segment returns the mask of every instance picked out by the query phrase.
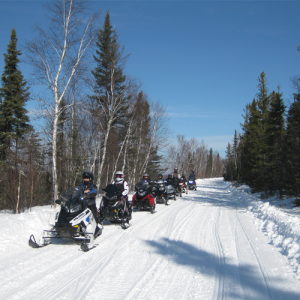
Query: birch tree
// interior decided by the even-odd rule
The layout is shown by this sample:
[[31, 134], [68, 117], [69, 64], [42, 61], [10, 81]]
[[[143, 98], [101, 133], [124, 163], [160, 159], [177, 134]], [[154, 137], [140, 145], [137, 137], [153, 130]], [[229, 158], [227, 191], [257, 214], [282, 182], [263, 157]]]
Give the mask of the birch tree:
[[53, 0], [46, 6], [49, 13], [49, 28], [46, 30], [39, 26], [35, 26], [37, 37], [32, 41], [26, 43], [28, 62], [34, 67], [34, 77], [35, 83], [44, 85], [50, 91], [50, 95], [47, 99], [38, 97], [36, 100], [43, 102], [50, 109], [52, 117], [52, 169], [53, 191], [54, 201], [58, 194], [57, 171], [57, 140], [59, 123], [59, 119], [65, 108], [60, 108], [60, 105], [63, 100], [66, 93], [72, 84], [72, 80], [75, 75], [80, 77], [86, 65], [84, 59], [88, 49], [91, 47], [97, 35], [94, 29], [97, 16], [95, 12], [91, 17], [87, 17], [87, 0]]

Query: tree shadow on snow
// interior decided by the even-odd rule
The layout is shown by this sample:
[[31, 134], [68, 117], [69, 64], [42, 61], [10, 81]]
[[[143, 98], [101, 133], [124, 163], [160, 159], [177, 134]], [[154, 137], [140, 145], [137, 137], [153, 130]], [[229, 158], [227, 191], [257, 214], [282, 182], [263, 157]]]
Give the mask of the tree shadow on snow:
[[[281, 281], [281, 278], [274, 279], [270, 276], [268, 280], [273, 283], [272, 287], [266, 287], [265, 283], [261, 281], [261, 277], [258, 278], [254, 275], [258, 273], [253, 271], [254, 265], [240, 264], [239, 266], [226, 263], [227, 262], [220, 263], [220, 258], [214, 254], [198, 248], [185, 242], [172, 240], [168, 238], [163, 238], [158, 241], [144, 241], [153, 248], [154, 248], [156, 253], [166, 257], [166, 259], [172, 261], [178, 265], [187, 267], [198, 273], [211, 277], [215, 277], [219, 276], [225, 282], [233, 282], [239, 278], [241, 283], [242, 284], [246, 299], [283, 299], [296, 300], [300, 299], [300, 295], [290, 291], [283, 291], [275, 287], [277, 282]], [[234, 290], [234, 284], [229, 293], [227, 290], [227, 297], [234, 299], [240, 299], [241, 295]]]

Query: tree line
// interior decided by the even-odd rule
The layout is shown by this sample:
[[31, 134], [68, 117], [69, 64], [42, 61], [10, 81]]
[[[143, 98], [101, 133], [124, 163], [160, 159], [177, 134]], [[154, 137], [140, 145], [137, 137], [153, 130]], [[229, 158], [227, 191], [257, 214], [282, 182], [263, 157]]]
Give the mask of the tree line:
[[[109, 10], [106, 14], [102, 28], [97, 28], [98, 13], [88, 14], [88, 0], [53, 0], [47, 6], [49, 21], [48, 29], [35, 25], [35, 37], [25, 43], [25, 61], [33, 68], [33, 75], [29, 84], [24, 78], [19, 67], [21, 51], [17, 48], [17, 36], [15, 28], [12, 29], [10, 39], [4, 59], [5, 64], [1, 79], [0, 100], [0, 210], [6, 209], [18, 212], [36, 205], [52, 204], [60, 192], [81, 182], [81, 175], [84, 170], [91, 170], [95, 175], [95, 184], [100, 188], [111, 182], [117, 170], [123, 170], [131, 189], [146, 170], [154, 178], [160, 173], [177, 164], [186, 168], [193, 168], [199, 176], [220, 176], [222, 161], [217, 153], [209, 152], [204, 144], [198, 145], [195, 140], [187, 141], [181, 136], [182, 149], [170, 146], [168, 138], [170, 134], [165, 106], [158, 102], [151, 102], [136, 80], [125, 74], [124, 69], [128, 56], [120, 43], [116, 30], [111, 24]], [[39, 105], [38, 115], [43, 121], [34, 126], [30, 123], [29, 114], [25, 107], [29, 99], [36, 100]], [[34, 85], [42, 86], [42, 92], [31, 92], [30, 87]], [[164, 158], [161, 152], [170, 147], [171, 158]]]
[[263, 71], [258, 78], [258, 93], [251, 103], [247, 104], [243, 114], [244, 122], [241, 126], [242, 128], [242, 134], [235, 133], [232, 145], [228, 144], [226, 152], [226, 173], [224, 174], [225, 180], [234, 181], [241, 183], [245, 183], [251, 187], [253, 192], [261, 192], [262, 197], [267, 197], [279, 194], [281, 199], [286, 195], [294, 196], [299, 199], [300, 191], [300, 158], [299, 154], [300, 146], [300, 96], [299, 92], [294, 94], [294, 101], [288, 109], [283, 100], [283, 96], [278, 86], [278, 91], [273, 91], [269, 94], [266, 76]]

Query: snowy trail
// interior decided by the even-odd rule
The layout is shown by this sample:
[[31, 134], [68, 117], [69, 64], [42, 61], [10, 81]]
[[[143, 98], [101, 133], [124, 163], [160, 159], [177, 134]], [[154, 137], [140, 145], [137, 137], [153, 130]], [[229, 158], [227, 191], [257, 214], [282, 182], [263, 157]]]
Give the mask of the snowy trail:
[[[267, 236], [257, 228], [252, 214], [247, 209], [247, 196], [219, 178], [210, 180], [198, 180], [198, 190], [189, 193], [176, 201], [170, 200], [170, 206], [157, 205], [157, 213], [153, 215], [147, 212], [134, 212], [131, 227], [124, 231], [118, 226], [105, 224], [103, 234], [95, 241], [100, 245], [87, 253], [81, 252], [78, 245], [58, 243], [39, 249], [33, 249], [22, 243], [20, 249], [12, 249], [12, 253], [1, 253], [0, 264], [0, 299], [143, 299], [300, 299], [300, 282], [286, 259], [270, 242]], [[23, 224], [26, 225], [26, 213], [23, 213]]]

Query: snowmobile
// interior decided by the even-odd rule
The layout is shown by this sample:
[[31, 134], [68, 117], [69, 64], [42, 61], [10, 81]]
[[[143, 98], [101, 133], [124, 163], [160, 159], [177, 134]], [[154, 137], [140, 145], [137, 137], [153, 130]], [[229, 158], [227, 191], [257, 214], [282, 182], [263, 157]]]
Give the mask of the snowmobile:
[[86, 195], [82, 194], [81, 190], [77, 188], [69, 190], [54, 202], [60, 205], [60, 211], [56, 213], [55, 224], [51, 230], [44, 230], [42, 238], [43, 242], [42, 244], [37, 243], [34, 235], [31, 235], [29, 241], [29, 245], [34, 248], [39, 248], [51, 244], [51, 239], [55, 238], [70, 239], [77, 242], [81, 242], [81, 250], [87, 251], [97, 246], [97, 244], [94, 244], [94, 239], [101, 235], [103, 228], [99, 228], [91, 210], [87, 207], [89, 204], [89, 200]]
[[165, 183], [161, 180], [155, 182], [152, 190], [156, 197], [156, 203], [161, 203], [167, 205], [168, 205], [168, 195], [166, 189]]
[[168, 199], [171, 199], [176, 200], [176, 191], [173, 185], [168, 185], [166, 186], [166, 190], [168, 197]]
[[155, 200], [151, 193], [152, 191], [152, 186], [147, 182], [138, 182], [135, 187], [136, 192], [133, 196], [132, 201], [132, 207], [142, 210], [150, 210], [151, 213], [155, 213]]
[[179, 184], [179, 182], [177, 186], [176, 184], [175, 190], [176, 192], [176, 196], [178, 196], [182, 197], [182, 193], [181, 188]]
[[184, 182], [180, 182], [179, 185], [180, 188], [182, 193], [186, 193], [187, 195], [188, 191], [186, 184]]
[[129, 221], [132, 217], [132, 211], [127, 205], [125, 200], [117, 186], [113, 184], [108, 184], [105, 189], [101, 189], [106, 192], [100, 203], [99, 212], [99, 218], [101, 224], [104, 220], [108, 220], [112, 223], [119, 223], [123, 229], [127, 229], [130, 226]]
[[188, 190], [195, 190], [196, 191], [197, 190], [196, 183], [194, 179], [189, 179], [188, 183], [187, 187], [188, 185]]

